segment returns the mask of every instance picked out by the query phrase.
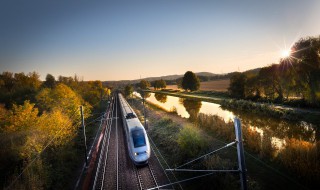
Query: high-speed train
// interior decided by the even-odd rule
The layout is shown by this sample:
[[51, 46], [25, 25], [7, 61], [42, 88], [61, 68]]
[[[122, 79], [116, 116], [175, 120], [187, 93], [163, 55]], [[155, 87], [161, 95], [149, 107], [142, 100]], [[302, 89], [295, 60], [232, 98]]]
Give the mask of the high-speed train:
[[145, 130], [143, 126], [137, 117], [137, 116], [133, 110], [123, 96], [119, 93], [118, 95], [119, 99], [124, 129], [125, 129], [127, 145], [128, 146], [128, 150], [130, 157], [135, 164], [136, 165], [144, 165], [148, 163], [148, 159], [150, 158], [150, 146], [148, 138]]

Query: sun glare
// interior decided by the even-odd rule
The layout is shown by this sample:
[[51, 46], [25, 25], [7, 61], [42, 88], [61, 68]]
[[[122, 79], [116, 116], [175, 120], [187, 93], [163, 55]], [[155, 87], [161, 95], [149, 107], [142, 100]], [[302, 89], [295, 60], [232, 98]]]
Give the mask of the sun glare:
[[291, 51], [292, 50], [282, 50], [281, 54], [281, 58], [286, 58], [290, 57]]

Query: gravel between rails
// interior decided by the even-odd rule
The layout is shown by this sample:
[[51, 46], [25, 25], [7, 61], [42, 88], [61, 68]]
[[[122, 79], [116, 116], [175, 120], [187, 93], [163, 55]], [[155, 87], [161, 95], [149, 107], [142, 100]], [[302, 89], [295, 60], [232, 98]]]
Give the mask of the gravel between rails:
[[[158, 185], [168, 184], [169, 182], [154, 153], [152, 152], [149, 160], [149, 164], [142, 167], [138, 167], [134, 165], [128, 154], [127, 143], [122, 121], [121, 116], [120, 108], [118, 103], [116, 103], [117, 109], [115, 107], [113, 114], [113, 120], [111, 128], [108, 154], [107, 158], [107, 162], [105, 168], [105, 172], [103, 184], [103, 189], [145, 189], [155, 187]], [[117, 145], [118, 147], [118, 164], [117, 161]], [[101, 154], [105, 154], [107, 153], [101, 150]], [[166, 187], [165, 189], [172, 188], [170, 187]], [[97, 189], [101, 189], [101, 187], [97, 187]], [[139, 182], [142, 182], [140, 187]], [[103, 155], [104, 158], [107, 155]]]

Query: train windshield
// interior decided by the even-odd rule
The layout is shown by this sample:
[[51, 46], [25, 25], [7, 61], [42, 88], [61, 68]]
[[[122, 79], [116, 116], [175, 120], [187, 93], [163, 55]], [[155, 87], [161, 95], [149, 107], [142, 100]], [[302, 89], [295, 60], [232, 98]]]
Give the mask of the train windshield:
[[141, 147], [146, 145], [146, 142], [143, 130], [141, 129], [137, 129], [139, 130], [133, 130], [132, 132], [132, 136], [134, 144], [134, 148]]

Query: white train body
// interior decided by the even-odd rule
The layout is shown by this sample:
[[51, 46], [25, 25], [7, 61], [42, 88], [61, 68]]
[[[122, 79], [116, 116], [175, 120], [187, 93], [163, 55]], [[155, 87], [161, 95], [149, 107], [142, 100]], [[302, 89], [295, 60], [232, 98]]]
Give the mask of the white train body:
[[128, 150], [130, 157], [136, 165], [144, 165], [148, 163], [148, 159], [150, 158], [150, 146], [146, 131], [133, 110], [123, 96], [119, 93], [118, 95], [119, 99], [120, 107], [122, 115], [123, 125], [125, 130], [128, 149]]

